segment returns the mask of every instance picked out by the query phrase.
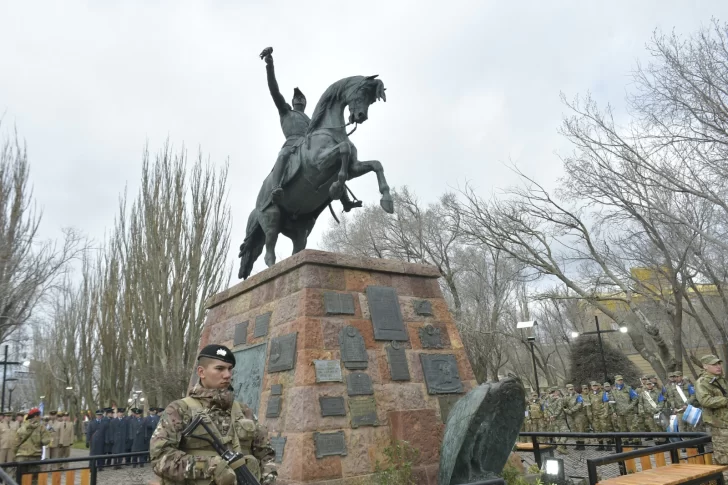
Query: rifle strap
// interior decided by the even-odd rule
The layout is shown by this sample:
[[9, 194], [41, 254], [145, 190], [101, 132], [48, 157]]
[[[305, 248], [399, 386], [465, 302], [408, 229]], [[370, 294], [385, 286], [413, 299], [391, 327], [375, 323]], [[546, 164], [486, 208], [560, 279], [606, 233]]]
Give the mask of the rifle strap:
[[711, 380], [711, 383], [719, 388], [721, 392], [724, 397], [728, 397], [728, 394], [721, 384], [714, 378], [714, 380]]

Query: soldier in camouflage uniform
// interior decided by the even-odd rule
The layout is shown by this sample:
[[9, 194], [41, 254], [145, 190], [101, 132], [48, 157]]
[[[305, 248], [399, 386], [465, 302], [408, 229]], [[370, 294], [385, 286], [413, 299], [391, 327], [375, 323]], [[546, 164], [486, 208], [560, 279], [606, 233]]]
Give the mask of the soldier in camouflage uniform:
[[[713, 460], [715, 464], [728, 465], [728, 383], [723, 376], [722, 360], [714, 355], [706, 355], [700, 358], [704, 371], [699, 377], [695, 387], [697, 399], [702, 408], [702, 419], [711, 435], [713, 446]], [[724, 477], [728, 478], [728, 473], [724, 473]]]
[[662, 411], [664, 407], [665, 401], [661, 392], [656, 389], [652, 380], [645, 381], [645, 389], [639, 394], [638, 411], [649, 432], [665, 432], [665, 429], [661, 429], [655, 420], [654, 416]]
[[[235, 359], [231, 351], [224, 346], [212, 344], [203, 348], [198, 357], [197, 374], [200, 382], [192, 388], [186, 398], [172, 402], [164, 411], [150, 441], [150, 455], [154, 471], [161, 479], [161, 485], [181, 484], [188, 485], [233, 485], [237, 483], [234, 471], [214, 450], [211, 445], [203, 440], [182, 437], [181, 432], [197, 414], [202, 414], [209, 418], [221, 441], [230, 449], [245, 455], [245, 464], [256, 479], [261, 480], [261, 471], [268, 460], [272, 459], [273, 452], [269, 445], [267, 431], [255, 422], [249, 408], [245, 408], [235, 401], [230, 386]], [[205, 436], [205, 432], [200, 426], [193, 434]]]
[[[581, 395], [575, 391], [573, 384], [567, 384], [567, 395], [565, 399], [565, 413], [570, 417], [571, 423], [571, 431], [573, 432], [586, 433], [588, 422], [584, 405], [584, 401]], [[576, 450], [584, 450], [585, 448], [583, 439], [576, 439]]]
[[[42, 454], [42, 448], [49, 445], [51, 441], [51, 434], [40, 420], [40, 410], [37, 408], [32, 408], [28, 413], [26, 421], [22, 424], [17, 433], [15, 445], [15, 454], [17, 462], [40, 461]], [[25, 468], [25, 473], [33, 473], [32, 483], [36, 485], [40, 466], [34, 465]]]
[[[615, 430], [619, 432], [636, 432], [634, 420], [634, 415], [637, 410], [639, 396], [630, 386], [625, 384], [622, 375], [615, 375], [615, 385], [611, 395], [615, 403], [616, 423]], [[626, 444], [631, 440], [625, 440]]]
[[529, 424], [528, 431], [533, 432], [542, 432], [545, 430], [544, 423], [544, 418], [543, 407], [537, 393], [533, 392], [531, 396], [531, 400], [527, 403], [527, 407], [529, 415]]
[[[552, 387], [550, 390], [551, 395], [544, 408], [545, 414], [548, 420], [548, 432], [568, 432], [569, 430], [564, 409], [565, 404], [558, 387]], [[566, 437], [559, 437], [554, 440], [557, 445], [557, 452], [564, 454], [569, 453], [564, 445], [566, 442]]]
[[[612, 414], [612, 406], [609, 402], [609, 395], [601, 389], [600, 385], [595, 381], [591, 381], [591, 391], [588, 395], [588, 399], [585, 400], [585, 406], [587, 409], [587, 415], [596, 433], [611, 432], [613, 431], [610, 415]], [[599, 445], [596, 450], [602, 451], [605, 449], [604, 442], [604, 438], [598, 439]], [[607, 440], [607, 449], [612, 448], [609, 444], [611, 440]]]
[[682, 420], [683, 414], [689, 404], [695, 407], [700, 407], [697, 398], [695, 388], [689, 380], [683, 377], [682, 372], [676, 371], [670, 374], [672, 382], [667, 391], [667, 404], [672, 410], [672, 414], [677, 415], [679, 431], [695, 431], [695, 428]]

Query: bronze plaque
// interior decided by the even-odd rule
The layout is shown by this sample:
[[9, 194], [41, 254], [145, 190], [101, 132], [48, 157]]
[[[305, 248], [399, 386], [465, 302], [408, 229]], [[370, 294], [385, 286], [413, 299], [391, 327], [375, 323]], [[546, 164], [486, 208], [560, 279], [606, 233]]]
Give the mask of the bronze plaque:
[[249, 323], [250, 322], [246, 321], [236, 325], [234, 335], [234, 340], [233, 345], [235, 346], [242, 345], [246, 344], [247, 338], [247, 334]]
[[368, 355], [366, 351], [364, 340], [359, 331], [354, 326], [347, 326], [340, 331], [339, 340], [341, 351], [341, 356], [345, 367], [352, 370], [357, 369], [366, 369], [368, 366]]
[[433, 315], [431, 302], [428, 300], [413, 300], [413, 304], [416, 315]]
[[328, 397], [322, 396], [319, 397], [321, 412], [322, 417], [335, 416], [345, 416], [346, 414], [344, 398], [342, 397]]
[[445, 395], [438, 398], [441, 415], [442, 422], [445, 424], [452, 408], [455, 404], [460, 398], [460, 396], [452, 395]]
[[343, 380], [342, 372], [340, 362], [339, 360], [314, 360], [316, 380], [317, 383], [328, 382], [342, 382]]
[[279, 436], [277, 437], [271, 437], [270, 440], [271, 446], [275, 453], [274, 463], [282, 463], [283, 458], [285, 446], [287, 439], [286, 437]]
[[324, 301], [325, 311], [327, 315], [342, 314], [355, 315], [355, 310], [353, 296], [352, 294], [348, 293], [324, 292]]
[[266, 418], [276, 418], [280, 416], [281, 409], [282, 405], [282, 398], [279, 396], [271, 396], [268, 401], [266, 413]]
[[442, 349], [443, 347], [441, 336], [441, 329], [432, 325], [428, 325], [419, 329], [419, 336], [421, 343], [423, 349], [435, 348], [436, 349]]
[[422, 353], [420, 356], [427, 389], [429, 394], [438, 394], [459, 393], [463, 393], [463, 386], [460, 380], [456, 358], [453, 354], [426, 354]]
[[255, 325], [253, 338], [258, 338], [267, 335], [271, 316], [271, 312], [267, 312], [267, 313], [257, 316], [255, 321]]
[[271, 386], [271, 395], [282, 395], [282, 385], [280, 384], [275, 384]]
[[235, 400], [247, 404], [257, 415], [259, 406], [265, 366], [267, 343], [263, 343], [245, 348], [233, 353], [236, 359], [237, 364], [233, 371], [232, 385], [234, 390]]
[[385, 340], [408, 341], [408, 336], [404, 324], [400, 309], [398, 297], [395, 289], [391, 287], [373, 286], [368, 286], [366, 291], [372, 321], [374, 329], [374, 336], [375, 340]]
[[389, 364], [390, 373], [392, 381], [409, 381], [410, 377], [405, 349], [403, 347], [399, 342], [393, 341], [387, 348], [387, 356]]
[[376, 411], [376, 403], [374, 397], [365, 397], [361, 398], [355, 398], [349, 399], [349, 404], [351, 415], [351, 428], [357, 428], [361, 426], [378, 426], [379, 424]]
[[293, 333], [281, 336], [271, 339], [271, 345], [268, 366], [268, 373], [272, 373], [294, 369], [296, 357], [297, 331]]
[[316, 457], [320, 459], [326, 456], [338, 455], [345, 456], [347, 455], [347, 449], [345, 439], [344, 431], [338, 431], [333, 433], [325, 433], [315, 432], [314, 437]]
[[374, 395], [371, 378], [368, 374], [361, 372], [353, 372], [347, 376], [347, 392], [349, 396], [364, 395]]

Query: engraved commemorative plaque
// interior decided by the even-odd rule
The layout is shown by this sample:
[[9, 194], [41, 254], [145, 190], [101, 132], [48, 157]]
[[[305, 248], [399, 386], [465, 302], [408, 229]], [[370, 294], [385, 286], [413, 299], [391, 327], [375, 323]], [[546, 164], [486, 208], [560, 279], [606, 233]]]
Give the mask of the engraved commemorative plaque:
[[347, 293], [325, 292], [324, 295], [324, 301], [325, 311], [327, 315], [342, 314], [354, 315], [355, 313], [353, 295]]
[[362, 398], [354, 398], [349, 400], [349, 404], [351, 415], [351, 428], [357, 428], [361, 426], [378, 426], [379, 424], [376, 411], [376, 403], [374, 397], [366, 397]]
[[416, 315], [427, 315], [425, 316], [433, 315], [431, 302], [428, 300], [414, 300], [413, 305]]
[[267, 335], [271, 316], [271, 311], [256, 317], [253, 338], [258, 338]]
[[374, 286], [368, 286], [366, 292], [372, 321], [374, 329], [374, 336], [375, 340], [385, 340], [408, 341], [408, 335], [404, 325], [396, 290], [390, 287]]
[[268, 365], [268, 373], [284, 371], [293, 369], [295, 365], [297, 337], [297, 332], [296, 332], [271, 339], [271, 347]]
[[333, 433], [325, 433], [315, 432], [314, 437], [316, 457], [320, 459], [326, 456], [338, 455], [345, 456], [347, 455], [347, 451], [344, 432], [342, 431], [338, 431]]
[[271, 395], [282, 395], [282, 385], [280, 384], [275, 384], [271, 386]]
[[274, 463], [282, 463], [283, 458], [285, 446], [287, 439], [286, 437], [279, 436], [277, 437], [271, 437], [270, 440], [271, 446], [275, 453]]
[[427, 349], [432, 348], [439, 349], [443, 348], [441, 336], [441, 329], [432, 325], [428, 325], [419, 329], [419, 335], [421, 343], [423, 349]]
[[280, 416], [282, 401], [281, 396], [273, 396], [269, 398], [266, 413], [266, 418], [276, 418]]
[[460, 380], [456, 359], [454, 355], [450, 354], [420, 354], [421, 361], [427, 389], [429, 394], [438, 394], [459, 393], [463, 393], [463, 386]]
[[267, 345], [266, 342], [233, 352], [236, 359], [237, 365], [234, 369], [232, 383], [234, 392], [235, 400], [247, 404], [257, 415], [260, 402], [265, 365]]
[[344, 398], [342, 397], [328, 397], [322, 396], [319, 397], [321, 412], [322, 417], [335, 416], [345, 416], [346, 414]]
[[233, 345], [236, 346], [245, 344], [247, 340], [247, 334], [249, 322], [245, 321], [236, 325], [234, 335]]
[[347, 376], [347, 392], [349, 396], [366, 395], [371, 395], [374, 393], [370, 376], [368, 374], [361, 372], [353, 372]]
[[345, 367], [352, 370], [359, 369], [366, 369], [368, 366], [368, 355], [365, 348], [364, 340], [359, 331], [354, 326], [347, 326], [340, 331], [339, 340], [341, 351], [341, 356]]
[[460, 396], [450, 395], [445, 395], [438, 398], [440, 409], [442, 422], [446, 423], [450, 412], [452, 408], [455, 404], [460, 398]]
[[389, 364], [391, 379], [394, 381], [409, 381], [410, 377], [405, 349], [403, 347], [399, 342], [393, 341], [387, 348], [387, 356]]
[[343, 380], [342, 372], [339, 360], [314, 360], [316, 380], [317, 383], [328, 382], [342, 382]]

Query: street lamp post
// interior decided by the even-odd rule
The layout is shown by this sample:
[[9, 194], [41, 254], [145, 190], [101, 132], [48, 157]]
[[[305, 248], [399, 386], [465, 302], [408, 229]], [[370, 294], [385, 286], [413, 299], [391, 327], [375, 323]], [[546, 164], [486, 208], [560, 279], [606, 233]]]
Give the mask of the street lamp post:
[[4, 345], [4, 360], [0, 363], [3, 367], [3, 375], [1, 395], [0, 404], [0, 412], [5, 412], [5, 393], [7, 373], [7, 365], [19, 365], [21, 362], [8, 362], [8, 345]]
[[577, 332], [572, 332], [572, 338], [576, 338], [582, 335], [597, 335], [602, 363], [604, 375], [604, 382], [608, 382], [608, 373], [604, 351], [602, 337], [600, 336], [604, 333], [612, 333], [616, 332], [625, 333], [629, 330], [623, 326], [618, 329], [602, 330], [600, 328], [598, 317], [596, 314], [595, 316], [596, 331], [585, 332], [581, 333]]
[[[540, 396], [540, 389], [538, 380], [538, 376], [536, 360], [535, 355], [535, 335], [527, 337], [527, 341], [529, 342], [532, 359], [536, 391]], [[526, 321], [524, 322], [518, 322], [515, 328], [520, 329], [532, 328], [538, 323], [535, 321]]]
[[9, 392], [8, 405], [8, 410], [12, 412], [12, 394], [15, 389], [17, 385], [18, 380], [15, 378], [9, 378], [6, 380], [7, 384], [7, 388]]

